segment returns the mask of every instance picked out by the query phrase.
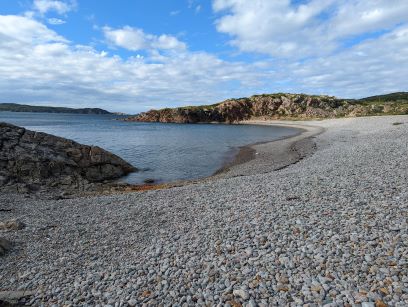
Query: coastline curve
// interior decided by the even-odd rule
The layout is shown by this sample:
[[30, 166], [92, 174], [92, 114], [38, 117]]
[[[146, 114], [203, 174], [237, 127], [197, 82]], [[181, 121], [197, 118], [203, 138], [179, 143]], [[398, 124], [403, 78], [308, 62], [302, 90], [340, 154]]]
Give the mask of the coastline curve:
[[235, 157], [232, 162], [226, 164], [211, 176], [207, 179], [228, 178], [242, 176], [246, 176], [280, 170], [298, 162], [315, 152], [316, 146], [313, 140], [314, 137], [324, 132], [324, 128], [312, 125], [301, 124], [294, 122], [269, 120], [271, 121], [250, 120], [237, 123], [243, 125], [247, 124], [256, 125], [262, 125], [286, 127], [299, 129], [301, 132], [293, 136], [283, 138], [276, 140], [265, 142], [250, 144], [243, 146]]
[[282, 138], [270, 141], [254, 143], [243, 146], [232, 160], [224, 165], [212, 175], [205, 177], [193, 179], [176, 181], [165, 183], [141, 184], [129, 184], [119, 183], [110, 185], [98, 191], [98, 194], [107, 194], [141, 192], [155, 190], [169, 189], [179, 187], [215, 181], [221, 179], [227, 179], [235, 177], [250, 176], [280, 170], [296, 163], [317, 151], [313, 138], [326, 130], [321, 127], [311, 125], [301, 124], [297, 122], [272, 120], [268, 121], [251, 120], [238, 122], [236, 125], [265, 125], [286, 127], [299, 129], [299, 133], [292, 136]]

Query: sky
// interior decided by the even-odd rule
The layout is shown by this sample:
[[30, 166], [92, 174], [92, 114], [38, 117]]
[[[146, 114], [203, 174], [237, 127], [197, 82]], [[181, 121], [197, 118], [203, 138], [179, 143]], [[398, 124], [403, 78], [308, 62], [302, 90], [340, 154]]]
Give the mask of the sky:
[[399, 91], [407, 91], [408, 69], [408, 0], [400, 0], [202, 0], [0, 0], [0, 102], [6, 102], [73, 107], [96, 107], [118, 112], [137, 113], [153, 108], [210, 104], [230, 98], [246, 97], [256, 94], [281, 92], [331, 95], [343, 98], [357, 98]]

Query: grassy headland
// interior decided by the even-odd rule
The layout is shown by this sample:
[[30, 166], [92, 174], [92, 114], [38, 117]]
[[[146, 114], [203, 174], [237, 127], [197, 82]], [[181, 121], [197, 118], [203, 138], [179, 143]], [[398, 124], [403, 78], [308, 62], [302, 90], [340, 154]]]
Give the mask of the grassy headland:
[[128, 121], [157, 122], [192, 123], [219, 122], [230, 123], [252, 119], [319, 119], [326, 118], [347, 117], [408, 114], [408, 92], [400, 92], [386, 95], [375, 96], [359, 99], [342, 99], [330, 96], [320, 95], [293, 94], [283, 93], [255, 95], [247, 98], [228, 99], [222, 102], [210, 105], [196, 106], [190, 106], [174, 108], [167, 108], [159, 110], [152, 110], [124, 119]]

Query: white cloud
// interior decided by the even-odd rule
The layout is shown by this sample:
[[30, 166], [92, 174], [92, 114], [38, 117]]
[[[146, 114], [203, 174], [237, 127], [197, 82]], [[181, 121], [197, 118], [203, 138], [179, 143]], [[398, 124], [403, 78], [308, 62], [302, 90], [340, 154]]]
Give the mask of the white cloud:
[[51, 0], [34, 0], [33, 4], [35, 9], [42, 14], [44, 14], [50, 11], [54, 11], [58, 13], [59, 14], [64, 14], [72, 10], [76, 5], [76, 1], [74, 0], [67, 1]]
[[393, 92], [407, 90], [406, 82], [403, 80], [408, 80], [408, 71], [403, 63], [408, 63], [408, 26], [404, 26], [396, 29], [390, 33], [384, 35], [377, 39], [368, 40], [351, 48], [327, 57], [323, 57], [304, 63], [294, 63], [288, 66], [287, 70], [291, 72], [293, 79], [299, 86], [304, 91], [311, 93], [329, 92], [334, 95], [353, 98]]
[[213, 0], [213, 9], [221, 15], [216, 23], [218, 31], [228, 34], [232, 37], [231, 43], [242, 51], [262, 53], [278, 57], [303, 57], [329, 54], [338, 48], [342, 40], [370, 32], [385, 30], [390, 30], [399, 24], [408, 22], [408, 1], [402, 0], [378, 0], [374, 1], [356, 0], [311, 0], [295, 6], [288, 0]]
[[67, 22], [63, 20], [58, 18], [50, 18], [46, 20], [48, 21], [47, 22], [52, 25], [61, 25], [66, 23]]
[[19, 43], [30, 44], [39, 44], [47, 42], [66, 42], [66, 40], [51, 30], [41, 23], [30, 18], [20, 16], [12, 15], [0, 15], [0, 46], [3, 47], [9, 44], [12, 45]]
[[[0, 92], [2, 101], [59, 105], [104, 107], [113, 110], [135, 112], [145, 110], [151, 106], [160, 107], [175, 105], [210, 103], [243, 92], [230, 87], [230, 81], [248, 89], [248, 95], [263, 77], [262, 72], [252, 70], [252, 66], [241, 63], [230, 63], [204, 52], [192, 52], [182, 50], [169, 56], [162, 55], [157, 51], [152, 51], [152, 56], [145, 58], [137, 56], [125, 60], [115, 55], [109, 55], [104, 51], [98, 51], [88, 46], [73, 45], [38, 21], [19, 16], [0, 16]], [[171, 45], [164, 37], [161, 41], [158, 35], [155, 44]]]
[[[240, 48], [275, 55], [253, 63], [227, 61], [206, 52], [191, 52], [183, 42], [171, 35], [153, 35], [136, 28], [126, 27], [115, 29], [107, 27], [102, 29], [106, 40], [115, 46], [135, 51], [134, 57], [124, 59], [114, 53], [118, 50], [98, 50], [92, 47], [72, 43], [29, 15], [23, 16], [0, 16], [0, 95], [2, 101], [62, 105], [77, 107], [92, 106], [118, 111], [138, 112], [154, 107], [213, 103], [229, 97], [241, 97], [258, 93], [285, 92], [299, 92], [336, 95], [340, 97], [359, 97], [395, 91], [406, 90], [408, 54], [408, 27], [401, 12], [391, 9], [382, 8], [383, 0], [376, 0], [377, 7], [355, 0], [345, 0], [345, 7], [356, 6], [349, 19], [342, 20], [343, 10], [335, 0], [327, 0], [325, 9], [320, 8], [318, 0], [308, 2], [302, 7], [292, 8], [287, 1], [274, 2], [275, 9], [284, 13], [279, 20], [277, 14], [274, 22], [291, 29], [287, 34], [276, 25], [269, 29], [270, 21], [265, 21], [261, 18], [270, 18], [262, 12], [270, 10], [270, 2], [254, 1], [258, 6], [257, 10], [249, 10], [244, 17], [242, 9], [237, 7], [237, 0], [216, 0], [213, 7], [219, 12], [228, 12], [219, 19], [218, 27], [231, 31], [239, 24], [244, 28], [236, 29], [235, 44]], [[380, 28], [391, 29], [385, 33], [357, 43], [350, 48], [336, 49], [337, 40], [370, 31], [375, 31]], [[317, 56], [299, 60], [297, 53]], [[317, 33], [327, 33], [317, 41]], [[249, 2], [243, 0], [240, 5], [247, 7]], [[326, 14], [327, 25], [322, 20], [322, 14]], [[398, 1], [400, 10], [404, 11], [403, 3]], [[263, 40], [265, 45], [256, 45]], [[258, 20], [258, 27], [254, 22], [254, 18]], [[235, 19], [239, 15], [243, 20]], [[360, 20], [354, 16], [363, 16]]]
[[342, 97], [358, 97], [408, 89], [404, 83], [408, 76], [408, 71], [402, 63], [408, 63], [408, 0], [377, 0], [373, 1], [357, 0], [309, 0], [297, 5], [288, 0], [213, 0], [213, 8], [219, 15], [216, 25], [218, 31], [228, 34], [232, 37], [231, 44], [246, 52], [254, 52], [272, 56], [273, 62], [267, 61], [265, 65], [272, 65], [275, 71], [274, 84], [283, 91], [332, 94]]
[[109, 43], [115, 46], [118, 46], [132, 51], [145, 50], [157, 49], [164, 50], [182, 50], [186, 49], [186, 45], [173, 36], [164, 34], [159, 36], [145, 33], [143, 30], [126, 26], [119, 29], [113, 29], [109, 27], [103, 27], [104, 34]]

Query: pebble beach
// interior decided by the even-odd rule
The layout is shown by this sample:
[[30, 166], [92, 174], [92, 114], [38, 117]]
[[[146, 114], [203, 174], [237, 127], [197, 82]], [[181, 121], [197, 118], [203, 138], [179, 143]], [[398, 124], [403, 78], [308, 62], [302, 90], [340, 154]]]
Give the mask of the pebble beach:
[[0, 230], [0, 236], [13, 242], [13, 249], [0, 259], [0, 299], [17, 294], [21, 303], [32, 306], [296, 306], [360, 306], [365, 307], [408, 306], [408, 116], [383, 116], [310, 121], [261, 122], [265, 124], [286, 125], [302, 128], [303, 133], [293, 138], [253, 146], [254, 159], [232, 166], [223, 173], [178, 187], [142, 192], [64, 199], [44, 199], [33, 196], [0, 194], [0, 221], [17, 219], [26, 225], [22, 230]]

